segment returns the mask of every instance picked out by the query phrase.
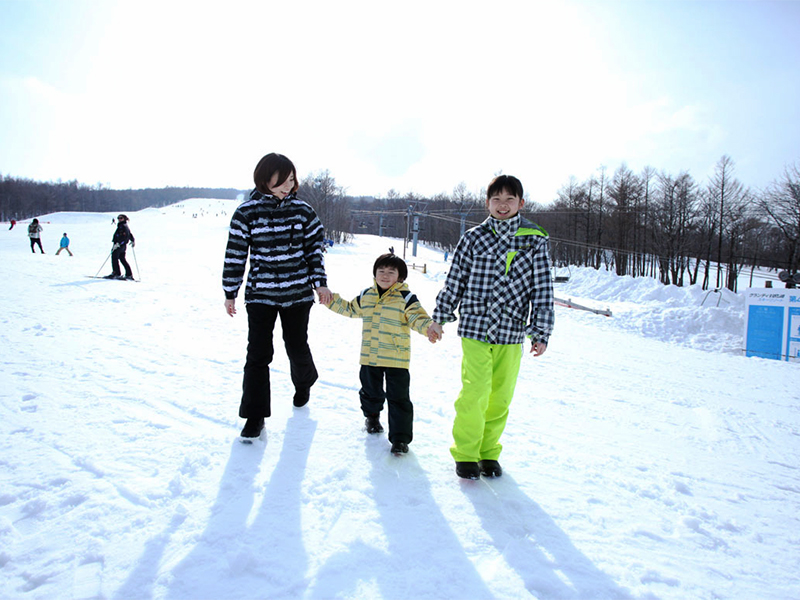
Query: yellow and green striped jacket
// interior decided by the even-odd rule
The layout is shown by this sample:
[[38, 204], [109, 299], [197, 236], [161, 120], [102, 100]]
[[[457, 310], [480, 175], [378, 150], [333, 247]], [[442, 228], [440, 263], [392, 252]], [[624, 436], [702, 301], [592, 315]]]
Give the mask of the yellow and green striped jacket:
[[362, 343], [360, 359], [360, 365], [401, 368], [408, 369], [410, 358], [410, 328], [424, 335], [432, 321], [414, 294], [409, 291], [405, 283], [397, 282], [381, 296], [375, 283], [349, 302], [342, 299], [338, 294], [334, 294], [329, 308], [336, 313], [349, 317], [362, 319]]

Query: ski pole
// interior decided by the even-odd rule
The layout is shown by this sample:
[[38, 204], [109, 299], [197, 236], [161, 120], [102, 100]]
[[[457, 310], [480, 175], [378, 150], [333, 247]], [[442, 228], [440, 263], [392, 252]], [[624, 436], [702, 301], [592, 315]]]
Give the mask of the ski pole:
[[134, 260], [136, 267], [137, 272], [139, 277], [139, 281], [141, 281], [141, 273], [140, 269], [138, 265], [138, 261], [136, 257], [135, 248], [132, 244], [131, 249], [133, 254]]
[[108, 261], [112, 254], [113, 254], [113, 249], [106, 258], [102, 265], [101, 266], [98, 270], [95, 276], [95, 278], [97, 278], [100, 272]]

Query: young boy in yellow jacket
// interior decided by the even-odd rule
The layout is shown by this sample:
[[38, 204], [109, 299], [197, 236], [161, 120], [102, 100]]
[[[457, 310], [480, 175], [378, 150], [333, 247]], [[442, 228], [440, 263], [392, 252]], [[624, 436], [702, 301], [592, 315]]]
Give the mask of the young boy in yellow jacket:
[[408, 444], [412, 441], [413, 409], [409, 394], [410, 328], [426, 336], [433, 343], [439, 338], [431, 334], [430, 327], [434, 323], [404, 282], [408, 274], [407, 266], [403, 260], [392, 253], [380, 255], [373, 266], [374, 284], [349, 302], [334, 293], [328, 308], [337, 313], [349, 317], [362, 319], [362, 342], [360, 360], [360, 379], [362, 387], [359, 394], [368, 434], [384, 431], [378, 416], [388, 400], [389, 439], [393, 455], [408, 453]]

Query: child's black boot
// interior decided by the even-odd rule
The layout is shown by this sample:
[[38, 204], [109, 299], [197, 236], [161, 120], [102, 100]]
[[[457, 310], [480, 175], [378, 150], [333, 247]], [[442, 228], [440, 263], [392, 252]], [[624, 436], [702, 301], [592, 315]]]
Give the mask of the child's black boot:
[[500, 477], [503, 471], [498, 461], [494, 460], [482, 460], [478, 462], [481, 474], [486, 477]]
[[409, 450], [408, 443], [396, 441], [392, 443], [391, 449], [391, 453], [397, 456], [399, 456], [403, 454], [408, 453]]
[[481, 471], [477, 462], [456, 462], [456, 474], [461, 478], [475, 480], [479, 479]]

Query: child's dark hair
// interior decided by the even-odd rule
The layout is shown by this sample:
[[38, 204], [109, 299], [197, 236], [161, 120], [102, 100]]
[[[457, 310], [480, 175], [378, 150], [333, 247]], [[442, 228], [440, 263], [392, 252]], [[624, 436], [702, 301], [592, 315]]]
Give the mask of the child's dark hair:
[[393, 253], [387, 253], [378, 257], [373, 266], [373, 276], [377, 276], [377, 270], [382, 267], [394, 267], [398, 272], [398, 282], [404, 282], [408, 275], [407, 266], [403, 259], [397, 256]]
[[492, 180], [489, 185], [487, 191], [487, 200], [496, 195], [504, 191], [509, 194], [517, 197], [521, 199], [523, 198], [523, 187], [519, 179], [510, 175], [499, 175]]
[[256, 189], [263, 194], [271, 194], [269, 186], [272, 177], [276, 172], [278, 175], [276, 186], [280, 186], [288, 179], [290, 175], [294, 175], [295, 183], [291, 191], [292, 193], [296, 192], [299, 186], [295, 167], [289, 158], [283, 155], [275, 153], [271, 153], [264, 156], [257, 165], [254, 171], [254, 181]]

